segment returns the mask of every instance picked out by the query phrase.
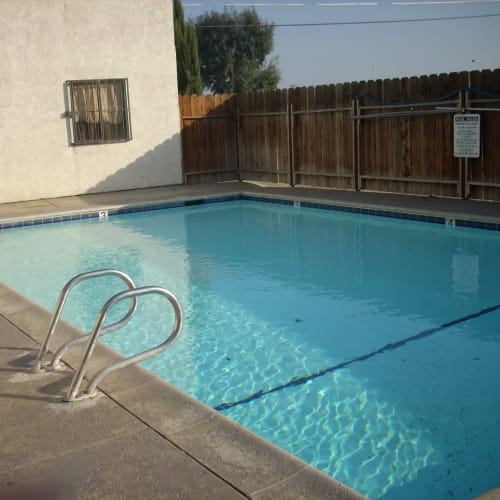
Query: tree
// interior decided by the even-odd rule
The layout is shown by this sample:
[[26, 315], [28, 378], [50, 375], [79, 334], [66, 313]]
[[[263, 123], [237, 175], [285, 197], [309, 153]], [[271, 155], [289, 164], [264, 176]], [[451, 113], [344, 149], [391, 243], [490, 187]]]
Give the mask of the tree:
[[183, 9], [180, 0], [174, 0], [174, 31], [177, 65], [177, 70], [178, 90], [179, 94], [202, 94], [202, 88], [196, 31], [190, 23], [185, 23]]
[[257, 14], [254, 8], [246, 9], [240, 12], [225, 8], [223, 12], [214, 11], [200, 15], [195, 21], [198, 37], [198, 46], [203, 86], [214, 93], [236, 93], [260, 90], [275, 89], [281, 77], [277, 64], [277, 58], [266, 61], [273, 48], [274, 26], [263, 21]]

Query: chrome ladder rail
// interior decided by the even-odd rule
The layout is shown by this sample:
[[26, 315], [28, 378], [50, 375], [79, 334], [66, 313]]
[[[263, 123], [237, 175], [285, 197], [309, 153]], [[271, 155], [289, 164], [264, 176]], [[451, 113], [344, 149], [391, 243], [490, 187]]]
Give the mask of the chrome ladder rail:
[[[108, 275], [115, 275], [119, 277], [126, 283], [130, 290], [136, 289], [134, 282], [127, 274], [115, 269], [102, 269], [79, 274], [68, 281], [61, 291], [57, 301], [55, 309], [50, 322], [48, 332], [43, 345], [34, 360], [33, 372], [36, 373], [45, 370], [57, 369], [62, 356], [67, 349], [73, 346], [83, 342], [88, 338], [88, 333], [82, 336], [65, 343], [61, 345], [54, 355], [51, 361], [45, 362], [45, 357], [49, 349], [50, 340], [54, 334], [64, 306], [71, 290], [80, 282], [88, 279]], [[108, 333], [117, 329], [124, 325], [131, 319], [135, 312], [137, 307], [137, 298], [133, 296], [129, 309], [123, 318], [101, 330], [101, 335]]]
[[[101, 309], [98, 315], [93, 328], [86, 351], [79, 369], [74, 375], [69, 389], [63, 400], [69, 402], [95, 397], [97, 391], [97, 385], [106, 375], [121, 368], [140, 362], [167, 349], [170, 345], [178, 336], [182, 328], [183, 320], [181, 307], [175, 296], [169, 291], [164, 288], [156, 286], [148, 286], [129, 290], [116, 294], [107, 301]], [[164, 342], [154, 347], [125, 359], [98, 371], [88, 383], [86, 392], [80, 394], [79, 389], [84, 376], [87, 364], [91, 356], [98, 338], [107, 327], [103, 329], [104, 322], [109, 311], [119, 302], [125, 299], [131, 298], [135, 299], [138, 295], [146, 295], [148, 294], [158, 294], [163, 296], [169, 301], [173, 308], [175, 313], [175, 320], [171, 333]]]

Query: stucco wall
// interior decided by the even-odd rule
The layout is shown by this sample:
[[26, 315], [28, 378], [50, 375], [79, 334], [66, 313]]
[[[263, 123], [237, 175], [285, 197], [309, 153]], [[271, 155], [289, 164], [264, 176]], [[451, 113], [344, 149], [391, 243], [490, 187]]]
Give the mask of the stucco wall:
[[[179, 117], [177, 95], [175, 50], [173, 36], [172, 3], [168, 0], [12, 0], [0, 2], [0, 202], [6, 202], [182, 183]], [[79, 146], [71, 146], [68, 133], [70, 124], [66, 112], [64, 82], [68, 80], [128, 78], [133, 140], [121, 143]]]

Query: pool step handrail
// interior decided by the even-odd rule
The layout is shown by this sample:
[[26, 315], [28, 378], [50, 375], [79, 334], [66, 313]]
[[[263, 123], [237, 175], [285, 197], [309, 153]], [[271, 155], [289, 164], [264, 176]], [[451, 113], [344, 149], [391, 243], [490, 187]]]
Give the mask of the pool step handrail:
[[[177, 299], [171, 292], [164, 288], [156, 286], [146, 286], [121, 292], [113, 296], [104, 304], [99, 313], [94, 324], [90, 339], [79, 369], [74, 375], [69, 389], [63, 400], [67, 402], [71, 402], [91, 398], [97, 394], [97, 386], [102, 379], [107, 375], [112, 372], [130, 365], [135, 364], [159, 353], [168, 348], [177, 337], [182, 329], [183, 321], [182, 309]], [[104, 322], [109, 311], [119, 302], [129, 298], [136, 299], [137, 296], [155, 294], [164, 296], [170, 303], [174, 310], [175, 314], [175, 319], [171, 332], [165, 341], [154, 347], [125, 359], [98, 371], [88, 383], [87, 388], [85, 392], [79, 392], [80, 386], [85, 374], [86, 368], [93, 351], [98, 338], [102, 334]]]
[[[100, 269], [79, 274], [69, 280], [62, 289], [58, 298], [55, 309], [51, 318], [47, 335], [43, 345], [37, 354], [34, 360], [33, 371], [35, 373], [45, 370], [50, 370], [57, 369], [62, 356], [67, 349], [73, 346], [83, 342], [88, 338], [88, 333], [82, 336], [62, 344], [53, 356], [51, 360], [46, 361], [46, 356], [49, 349], [50, 342], [55, 332], [64, 306], [71, 290], [80, 282], [89, 279], [109, 275], [115, 275], [122, 279], [127, 285], [130, 290], [136, 289], [135, 282], [125, 273], [115, 269]], [[130, 306], [125, 316], [111, 325], [101, 329], [100, 335], [103, 335], [119, 328], [126, 324], [134, 316], [137, 306], [137, 298], [133, 296]]]

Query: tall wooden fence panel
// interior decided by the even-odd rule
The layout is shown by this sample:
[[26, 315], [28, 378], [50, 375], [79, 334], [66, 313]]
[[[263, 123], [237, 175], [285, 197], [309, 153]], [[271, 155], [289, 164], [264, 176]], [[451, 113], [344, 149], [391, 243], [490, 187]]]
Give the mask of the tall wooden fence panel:
[[286, 90], [279, 90], [271, 92], [260, 92], [237, 95], [238, 123], [238, 134], [239, 168], [241, 177], [246, 180], [263, 181], [278, 183], [290, 183], [289, 125], [287, 111], [287, 100], [288, 96]]
[[[459, 75], [444, 75], [427, 77], [370, 82], [365, 93], [361, 94], [358, 100], [359, 120], [358, 132], [360, 144], [359, 151], [359, 171], [360, 189], [391, 192], [441, 196], [458, 196], [460, 192], [460, 176], [458, 159], [453, 157], [453, 113], [460, 111], [460, 88], [466, 86], [466, 73]], [[384, 96], [382, 101], [375, 96]], [[455, 111], [439, 108], [449, 108]]]
[[220, 94], [201, 96], [196, 95], [188, 96], [180, 96], [179, 101], [181, 113], [181, 131], [184, 177], [185, 183], [194, 184], [238, 179], [237, 162], [237, 151], [235, 133], [235, 99], [234, 95]]
[[290, 93], [290, 114], [293, 132], [292, 137], [294, 184], [318, 187], [327, 187], [343, 189], [355, 189], [354, 129], [351, 117], [353, 107], [350, 85], [344, 84], [294, 89]]
[[486, 71], [480, 72], [474, 72], [470, 74], [470, 90], [467, 94], [467, 103], [473, 113], [476, 109], [480, 115], [482, 132], [481, 153], [478, 159], [468, 159], [466, 165], [466, 195], [475, 199], [500, 200], [500, 95], [500, 69], [493, 72]]
[[[181, 96], [179, 100], [181, 116], [184, 174], [187, 183], [198, 183], [237, 179], [341, 189], [352, 189], [491, 200], [500, 200], [500, 70], [446, 74], [299, 88], [233, 95]], [[479, 158], [454, 157], [454, 115], [460, 113], [479, 113], [481, 122], [481, 150]]]

